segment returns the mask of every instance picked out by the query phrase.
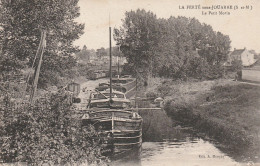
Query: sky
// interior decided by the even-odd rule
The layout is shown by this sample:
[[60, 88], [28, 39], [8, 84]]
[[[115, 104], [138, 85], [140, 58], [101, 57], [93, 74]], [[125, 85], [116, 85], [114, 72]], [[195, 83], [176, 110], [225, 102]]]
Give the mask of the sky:
[[[122, 24], [122, 20], [125, 16], [125, 12], [138, 9], [144, 9], [147, 11], [151, 11], [157, 15], [157, 18], [168, 18], [171, 16], [184, 16], [193, 18], [193, 17], [197, 18], [200, 22], [211, 25], [215, 31], [219, 31], [226, 35], [230, 36], [232, 49], [244, 49], [242, 48], [252, 49], [259, 53], [260, 53], [260, 0], [79, 0], [80, 11], [81, 15], [76, 21], [85, 24], [84, 34], [77, 40], [73, 43], [81, 48], [86, 45], [88, 49], [97, 49], [102, 47], [107, 48], [109, 47], [109, 13], [110, 15], [110, 24], [112, 28], [119, 28]], [[211, 6], [213, 5], [232, 5], [233, 9], [221, 9], [215, 10], [201, 9], [205, 6]], [[214, 15], [208, 11], [213, 12], [226, 11], [230, 13], [230, 15]], [[200, 9], [187, 9], [187, 5], [200, 5]], [[253, 10], [241, 9], [241, 8], [248, 5]], [[240, 9], [233, 10], [235, 5]], [[114, 40], [112, 42], [113, 47], [116, 44]], [[202, 12], [207, 13], [207, 15], [203, 15]], [[180, 9], [183, 5], [185, 9]]]

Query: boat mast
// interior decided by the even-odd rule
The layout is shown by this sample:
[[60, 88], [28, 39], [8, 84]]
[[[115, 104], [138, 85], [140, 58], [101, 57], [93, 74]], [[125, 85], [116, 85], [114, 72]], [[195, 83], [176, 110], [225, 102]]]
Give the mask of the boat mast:
[[110, 18], [110, 13], [109, 15], [109, 48], [110, 62], [110, 103], [112, 100], [112, 61], [111, 46], [111, 33]]
[[117, 58], [118, 72], [118, 80], [120, 76], [120, 66], [119, 62], [120, 50], [120, 45], [119, 48], [119, 52]]

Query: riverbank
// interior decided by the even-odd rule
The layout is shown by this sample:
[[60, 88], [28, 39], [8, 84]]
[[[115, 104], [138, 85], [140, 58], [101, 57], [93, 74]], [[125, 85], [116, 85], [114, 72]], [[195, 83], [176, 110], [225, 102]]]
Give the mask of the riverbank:
[[259, 103], [260, 95], [260, 87], [258, 86], [242, 84], [229, 80], [200, 81], [178, 82], [165, 79], [153, 79], [149, 82], [149, 86], [147, 89], [147, 96], [159, 96], [165, 98], [165, 104], [164, 108], [168, 115], [181, 124], [184, 125], [192, 126], [201, 133], [204, 133], [203, 137], [207, 137], [216, 140], [222, 144], [221, 150], [225, 151], [232, 154], [236, 160], [245, 161], [252, 161], [259, 162], [260, 142], [259, 133], [260, 135], [260, 101]]

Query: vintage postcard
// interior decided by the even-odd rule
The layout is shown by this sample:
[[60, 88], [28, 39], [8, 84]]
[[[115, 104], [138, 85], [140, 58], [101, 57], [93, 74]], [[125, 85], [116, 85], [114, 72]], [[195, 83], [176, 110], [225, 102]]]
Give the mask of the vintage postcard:
[[77, 165], [150, 166], [246, 166], [260, 165], [260, 11], [260, 1], [255, 0], [90, 0], [0, 0], [0, 150], [0, 165]]

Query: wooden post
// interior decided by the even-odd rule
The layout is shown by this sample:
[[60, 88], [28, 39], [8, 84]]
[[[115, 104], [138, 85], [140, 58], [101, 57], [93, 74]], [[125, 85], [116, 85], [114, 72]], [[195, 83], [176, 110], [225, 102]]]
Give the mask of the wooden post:
[[35, 94], [37, 90], [37, 86], [39, 77], [40, 70], [43, 56], [44, 49], [46, 45], [46, 39], [45, 41], [46, 36], [46, 32], [44, 29], [41, 34], [42, 38], [41, 39], [40, 45], [41, 43], [40, 48], [40, 57], [39, 61], [35, 75], [35, 76], [34, 80], [31, 94], [30, 98], [30, 102], [31, 104], [33, 103], [33, 99]]
[[[40, 41], [36, 54], [31, 68], [32, 68], [33, 70], [34, 66], [36, 60], [39, 55], [41, 48], [43, 40], [43, 34], [41, 30], [41, 37]], [[27, 78], [27, 79], [26, 83], [25, 88], [22, 95], [22, 100], [25, 96], [26, 92], [29, 82], [31, 75], [31, 71], [29, 71]]]
[[114, 112], [112, 112], [112, 136], [114, 133]]
[[139, 107], [138, 106], [137, 101], [137, 74], [136, 74], [135, 87], [135, 108]]
[[120, 76], [120, 66], [119, 62], [120, 54], [120, 46], [119, 48], [119, 53], [117, 57], [118, 69], [118, 79]]

